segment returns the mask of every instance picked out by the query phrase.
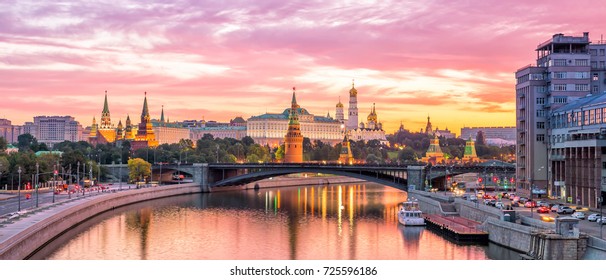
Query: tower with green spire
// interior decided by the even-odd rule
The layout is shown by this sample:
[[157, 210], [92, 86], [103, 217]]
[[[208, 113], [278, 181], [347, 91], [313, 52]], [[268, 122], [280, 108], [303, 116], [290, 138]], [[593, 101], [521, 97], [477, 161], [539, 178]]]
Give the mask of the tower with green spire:
[[110, 112], [109, 109], [107, 95], [107, 91], [105, 91], [104, 107], [103, 107], [101, 119], [99, 128], [102, 129], [109, 129], [112, 127], [111, 122]]
[[469, 140], [466, 141], [466, 144], [463, 157], [463, 161], [470, 162], [478, 161], [479, 159], [476, 153], [475, 144], [475, 143], [471, 137], [470, 135]]

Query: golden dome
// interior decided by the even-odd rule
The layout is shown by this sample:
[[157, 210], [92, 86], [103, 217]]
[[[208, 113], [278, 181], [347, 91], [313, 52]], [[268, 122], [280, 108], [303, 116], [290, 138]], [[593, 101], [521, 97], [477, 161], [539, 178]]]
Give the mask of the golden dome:
[[354, 85], [352, 82], [352, 87], [349, 92], [351, 98], [352, 97], [356, 97], [358, 93], [357, 90], [358, 89], [355, 89]]
[[336, 105], [337, 108], [343, 108], [344, 106], [341, 102], [340, 98], [339, 96], [339, 101]]

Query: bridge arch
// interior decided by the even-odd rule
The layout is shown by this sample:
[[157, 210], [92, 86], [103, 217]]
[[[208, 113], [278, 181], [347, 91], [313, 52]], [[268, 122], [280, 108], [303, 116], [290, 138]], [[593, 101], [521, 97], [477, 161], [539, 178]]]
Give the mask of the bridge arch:
[[376, 183], [392, 187], [405, 191], [407, 191], [407, 179], [380, 172], [362, 171], [352, 171], [329, 169], [325, 169], [305, 167], [294, 168], [268, 169], [235, 176], [216, 181], [210, 185], [213, 187], [217, 187], [246, 184], [274, 177], [292, 174], [303, 173], [319, 173], [326, 174], [349, 177]]

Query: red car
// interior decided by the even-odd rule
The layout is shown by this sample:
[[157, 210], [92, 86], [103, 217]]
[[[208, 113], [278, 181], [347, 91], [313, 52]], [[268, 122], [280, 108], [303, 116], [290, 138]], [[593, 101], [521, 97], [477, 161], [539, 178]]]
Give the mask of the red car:
[[550, 211], [551, 210], [547, 207], [543, 206], [538, 208], [537, 209], [537, 213], [549, 213]]

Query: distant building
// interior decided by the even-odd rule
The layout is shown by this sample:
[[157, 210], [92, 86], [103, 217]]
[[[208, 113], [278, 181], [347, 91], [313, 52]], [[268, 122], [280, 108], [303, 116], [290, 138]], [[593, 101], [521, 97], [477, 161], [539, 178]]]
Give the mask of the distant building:
[[213, 136], [213, 138], [221, 138], [219, 139], [231, 138], [239, 140], [247, 136], [247, 130], [246, 126], [221, 126], [217, 127], [193, 127], [189, 128], [190, 138], [192, 141], [196, 141], [204, 137], [205, 133]]
[[184, 127], [182, 123], [174, 122], [172, 123], [165, 121], [164, 109], [162, 106], [161, 116], [160, 120], [152, 120], [152, 125], [154, 134], [159, 145], [164, 144], [170, 144], [179, 143], [183, 139], [190, 139], [190, 128]]
[[[247, 135], [254, 139], [255, 143], [275, 147], [284, 143], [284, 136], [288, 129], [289, 119], [292, 108], [287, 108], [281, 113], [267, 113], [249, 118], [246, 124], [246, 131]], [[343, 132], [340, 122], [332, 118], [328, 118], [323, 116], [316, 116], [310, 113], [305, 108], [297, 107], [297, 117], [300, 125], [301, 133], [312, 141], [318, 140], [333, 145], [338, 143], [342, 140]]]
[[83, 128], [79, 122], [75, 121], [74, 117], [68, 116], [36, 116], [33, 123], [28, 122], [24, 127], [26, 127], [26, 131], [36, 138], [39, 143], [43, 143], [52, 148], [52, 145], [66, 141], [77, 142], [83, 140]]
[[446, 160], [442, 151], [439, 144], [439, 140], [437, 136], [438, 135], [434, 135], [434, 138], [430, 140], [430, 145], [426, 153], [425, 157], [421, 157], [421, 162], [430, 163], [435, 165], [436, 164], [444, 163]]
[[487, 145], [503, 146], [507, 143], [511, 143], [515, 144], [516, 136], [516, 127], [462, 127], [460, 137], [462, 139], [468, 139], [471, 137], [472, 140], [476, 141], [476, 137], [479, 131], [481, 131], [484, 133], [485, 139]]
[[21, 135], [22, 128], [23, 127], [19, 126], [12, 125], [11, 121], [7, 119], [0, 119], [0, 137], [4, 138], [8, 143], [16, 143], [18, 139], [17, 139], [19, 135]]

